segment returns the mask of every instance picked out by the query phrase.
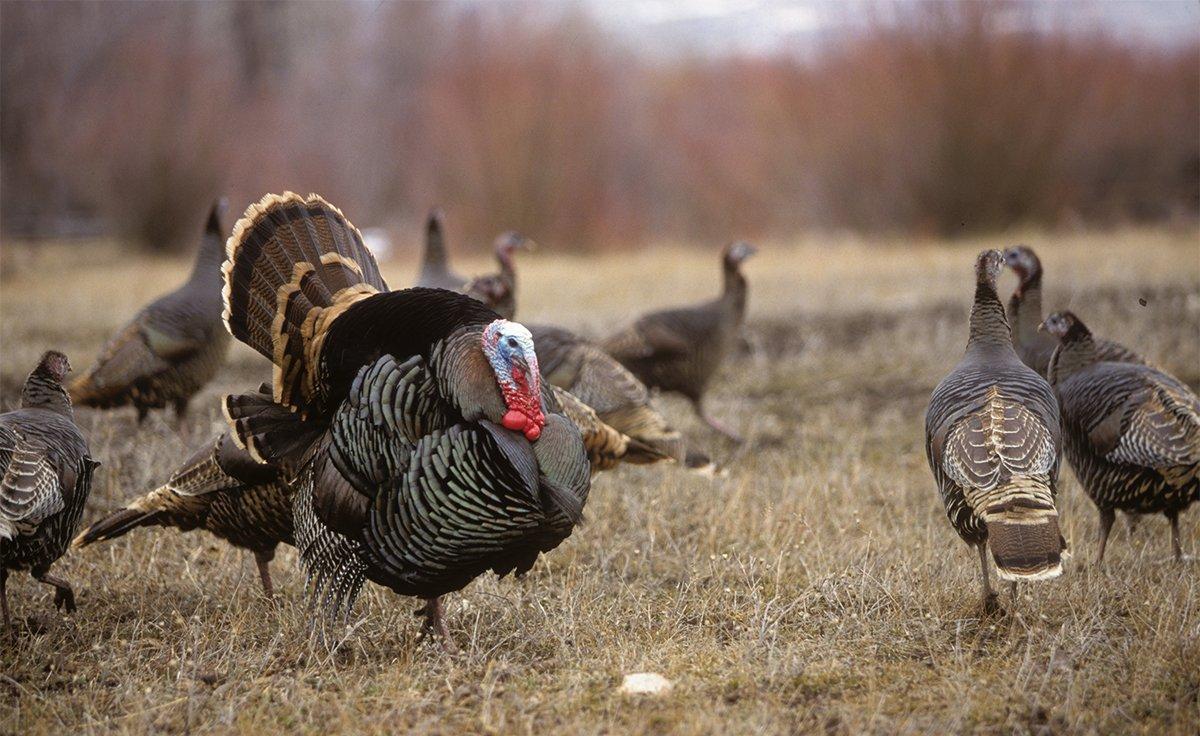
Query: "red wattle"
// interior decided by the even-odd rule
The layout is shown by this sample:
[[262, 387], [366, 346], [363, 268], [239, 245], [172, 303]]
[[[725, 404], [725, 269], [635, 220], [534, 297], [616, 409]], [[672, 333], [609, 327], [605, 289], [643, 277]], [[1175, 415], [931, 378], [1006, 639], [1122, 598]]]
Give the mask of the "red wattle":
[[530, 422], [524, 431], [524, 434], [530, 442], [536, 441], [540, 436], [541, 430], [540, 426], [535, 423]]
[[516, 410], [509, 409], [502, 419], [502, 425], [506, 428], [515, 431], [521, 431], [526, 429], [526, 427], [531, 425], [526, 415]]

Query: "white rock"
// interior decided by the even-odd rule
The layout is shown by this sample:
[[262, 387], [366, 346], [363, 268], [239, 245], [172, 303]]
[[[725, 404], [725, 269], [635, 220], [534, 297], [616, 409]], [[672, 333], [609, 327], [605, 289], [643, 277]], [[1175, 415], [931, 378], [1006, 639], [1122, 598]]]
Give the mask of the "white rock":
[[628, 695], [662, 695], [667, 693], [672, 689], [673, 683], [658, 673], [644, 672], [642, 673], [634, 673], [626, 675], [620, 689], [621, 693]]

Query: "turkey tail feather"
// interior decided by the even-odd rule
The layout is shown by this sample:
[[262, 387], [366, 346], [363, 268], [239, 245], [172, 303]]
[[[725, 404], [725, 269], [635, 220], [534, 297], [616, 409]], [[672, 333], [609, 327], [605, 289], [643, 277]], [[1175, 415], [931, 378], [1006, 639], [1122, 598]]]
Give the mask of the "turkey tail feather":
[[326, 428], [322, 422], [304, 422], [299, 413], [275, 403], [270, 395], [263, 393], [247, 393], [226, 396], [223, 402], [223, 411], [231, 429], [230, 433], [237, 445], [246, 451], [256, 462], [274, 465], [282, 470], [286, 478], [293, 477], [302, 464], [308, 450]]
[[134, 507], [127, 507], [118, 510], [89, 526], [73, 539], [72, 546], [79, 548], [100, 541], [107, 541], [121, 537], [137, 527], [151, 525], [158, 522], [159, 510], [145, 510]]
[[1066, 545], [1059, 526], [1058, 514], [1051, 499], [1049, 488], [1031, 479], [1021, 478], [1004, 490], [1001, 500], [991, 503], [983, 510], [982, 516], [987, 528], [987, 538], [1000, 579], [1011, 581], [1034, 581], [1056, 578], [1063, 573], [1062, 562], [1066, 554]]
[[223, 267], [224, 321], [231, 334], [274, 362], [273, 394], [276, 401], [295, 408], [312, 397], [316, 368], [313, 364], [326, 329], [347, 307], [367, 296], [387, 290], [372, 254], [366, 249], [360, 233], [337, 208], [315, 194], [304, 198], [290, 191], [280, 195], [268, 195], [248, 208], [236, 225], [226, 245], [226, 261]]
[[660, 413], [648, 405], [634, 405], [605, 413], [601, 417], [604, 421], [636, 442], [642, 447], [650, 448], [655, 459], [638, 460], [633, 457], [626, 458], [628, 462], [654, 462], [659, 459], [670, 458], [682, 463], [685, 456], [685, 442], [680, 432], [672, 427]]

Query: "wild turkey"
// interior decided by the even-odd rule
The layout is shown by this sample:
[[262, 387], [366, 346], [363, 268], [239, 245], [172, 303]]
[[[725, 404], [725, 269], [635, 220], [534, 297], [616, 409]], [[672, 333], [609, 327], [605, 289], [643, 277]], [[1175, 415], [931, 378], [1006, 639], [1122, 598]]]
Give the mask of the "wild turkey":
[[[1042, 282], [1043, 270], [1040, 260], [1031, 248], [1023, 244], [1006, 249], [1004, 256], [1006, 264], [1015, 272], [1019, 279], [1019, 285], [1010, 297], [1007, 313], [1012, 330], [1014, 347], [1022, 361], [1041, 375], [1048, 378], [1050, 363], [1058, 342], [1039, 328], [1042, 321]], [[1147, 362], [1142, 356], [1118, 343], [1109, 340], [1099, 339], [1096, 344], [1100, 361], [1143, 363]]]
[[533, 336], [540, 368], [546, 381], [569, 392], [593, 410], [599, 419], [636, 442], [632, 452], [627, 452], [623, 460], [632, 463], [655, 462], [665, 456], [682, 462], [684, 458], [684, 442], [682, 437], [651, 404], [648, 389], [628, 370], [598, 346], [563, 328], [543, 325], [533, 325], [529, 327]]
[[648, 387], [681, 393], [690, 400], [697, 414], [713, 429], [739, 443], [741, 438], [705, 413], [703, 402], [708, 385], [737, 341], [745, 314], [747, 297], [747, 282], [740, 269], [742, 263], [757, 251], [754, 247], [744, 242], [735, 242], [726, 247], [722, 257], [724, 285], [721, 297], [697, 306], [652, 312], [641, 317], [633, 325], [603, 341], [601, 347], [620, 362]]
[[189, 278], [181, 287], [146, 306], [108, 342], [92, 367], [68, 387], [72, 398], [77, 405], [104, 408], [135, 405], [140, 424], [151, 409], [173, 405], [177, 420], [182, 424], [191, 398], [216, 375], [226, 355], [231, 340], [221, 324], [220, 267], [223, 259], [223, 239], [220, 220], [224, 202], [219, 200], [211, 209], [199, 251]]
[[985, 546], [990, 548], [1001, 580], [1043, 580], [1059, 576], [1065, 543], [1060, 533], [1055, 501], [1060, 459], [1060, 422], [1057, 402], [1048, 383], [1020, 361], [1014, 350], [1005, 313], [996, 292], [996, 280], [1003, 263], [999, 250], [981, 252], [976, 264], [976, 291], [970, 318], [970, 334], [963, 359], [933, 392], [925, 421], [927, 457], [949, 519], [962, 539], [979, 550], [985, 609], [991, 610], [995, 603], [988, 572]]
[[508, 231], [497, 237], [493, 245], [494, 250], [500, 269], [498, 273], [477, 277], [471, 280], [463, 289], [465, 293], [487, 305], [505, 319], [513, 320], [516, 310], [516, 275], [514, 261], [514, 254], [518, 248], [532, 249], [536, 246], [533, 241], [513, 231]]
[[225, 266], [226, 321], [232, 334], [275, 362], [273, 396], [228, 396], [225, 407], [236, 438], [255, 459], [301, 468], [293, 487], [296, 542], [313, 591], [332, 612], [351, 605], [365, 578], [403, 594], [425, 598], [426, 630], [446, 634], [438, 600], [486, 571], [523, 573], [570, 534], [581, 515], [590, 485], [588, 462], [579, 429], [562, 414], [552, 394], [543, 391], [531, 334], [465, 295], [421, 288], [389, 292], [358, 232], [337, 209], [318, 196], [266, 195], [236, 224]]
[[1060, 399], [1067, 457], [1085, 490], [1099, 510], [1100, 530], [1097, 562], [1102, 561], [1116, 509], [1138, 514], [1163, 513], [1171, 523], [1174, 558], [1183, 559], [1177, 517], [1192, 503], [1200, 500], [1200, 399], [1181, 382], [1165, 372], [1151, 366], [1102, 360], [1088, 328], [1071, 312], [1058, 312], [1045, 319], [1045, 329], [1062, 343], [1057, 352], [1054, 385]]
[[70, 399], [62, 384], [71, 368], [67, 357], [58, 351], [47, 351], [24, 383], [20, 408], [0, 415], [0, 598], [5, 628], [12, 632], [6, 594], [6, 582], [10, 571], [28, 570], [33, 578], [55, 588], [54, 606], [73, 613], [75, 606], [73, 590], [67, 582], [49, 574], [49, 569], [64, 553], [78, 525], [90, 490], [93, 471], [98, 464], [90, 457], [86, 440], [75, 423]]
[[433, 208], [427, 217], [425, 247], [420, 272], [417, 282], [417, 286], [457, 291], [462, 289], [468, 280], [450, 270], [445, 246], [444, 223], [444, 212], [439, 208]]
[[226, 434], [219, 436], [198, 451], [174, 472], [166, 483], [92, 524], [75, 539], [74, 546], [83, 547], [93, 543], [117, 538], [138, 527], [158, 525], [172, 527], [185, 531], [204, 529], [235, 546], [254, 552], [264, 593], [268, 598], [274, 595], [269, 566], [279, 543], [294, 545], [291, 497], [291, 489], [278, 468], [257, 463]]

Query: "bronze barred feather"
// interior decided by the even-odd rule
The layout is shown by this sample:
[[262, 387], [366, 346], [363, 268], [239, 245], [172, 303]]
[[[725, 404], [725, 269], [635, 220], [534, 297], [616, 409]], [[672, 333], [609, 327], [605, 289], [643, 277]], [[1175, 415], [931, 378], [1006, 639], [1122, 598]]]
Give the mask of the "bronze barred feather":
[[224, 361], [231, 341], [221, 322], [220, 266], [224, 255], [223, 240], [220, 218], [224, 203], [220, 201], [213, 205], [190, 277], [181, 287], [146, 306], [106, 344], [92, 367], [69, 386], [72, 401], [81, 406], [108, 408], [132, 405], [137, 409], [139, 423], [144, 420], [150, 410], [173, 406], [178, 422], [185, 417], [190, 399], [215, 376]]
[[11, 631], [5, 584], [10, 571], [27, 570], [36, 580], [55, 587], [55, 606], [70, 612], [75, 611], [74, 592], [67, 582], [49, 574], [49, 569], [64, 553], [79, 523], [91, 486], [93, 470], [99, 464], [90, 457], [86, 440], [75, 423], [70, 399], [62, 384], [71, 367], [66, 356], [56, 351], [47, 351], [28, 378], [23, 388], [20, 408], [0, 415], [0, 604], [5, 628]]
[[1182, 559], [1178, 517], [1190, 504], [1200, 500], [1200, 399], [1179, 380], [1153, 366], [1103, 361], [1088, 328], [1071, 312], [1058, 312], [1045, 319], [1045, 329], [1060, 341], [1054, 383], [1061, 405], [1067, 457], [1100, 515], [1100, 538], [1097, 559], [1102, 561], [1115, 510], [1138, 514], [1162, 513], [1170, 520], [1174, 558]]
[[565, 539], [579, 521], [589, 488], [589, 467], [581, 432], [543, 392], [532, 337], [522, 325], [506, 321], [470, 297], [438, 289], [388, 290], [356, 230], [339, 211], [318, 196], [269, 195], [248, 210], [229, 241], [225, 277], [226, 319], [232, 334], [274, 361], [273, 405], [252, 397], [225, 402], [234, 437], [264, 460], [281, 467], [296, 467], [294, 518], [297, 545], [314, 594], [332, 611], [351, 605], [364, 579], [425, 600], [426, 630], [446, 634], [437, 599], [487, 571], [521, 573]]
[[176, 470], [166, 483], [92, 524], [75, 538], [74, 545], [80, 547], [117, 538], [139, 527], [155, 525], [173, 527], [185, 532], [201, 528], [237, 547], [249, 550], [254, 554], [264, 592], [267, 597], [274, 595], [269, 566], [279, 543], [294, 544], [291, 489], [277, 468], [257, 463], [226, 433], [204, 446]]
[[964, 357], [934, 391], [926, 417], [926, 447], [928, 460], [950, 521], [963, 540], [979, 549], [985, 607], [995, 604], [983, 551], [990, 547], [1000, 578], [1011, 581], [1052, 579], [1062, 573], [1061, 561], [1066, 545], [1060, 533], [1055, 498], [1060, 459], [1060, 425], [1057, 403], [1047, 382], [1022, 363], [1013, 349], [1009, 327], [994, 286], [1003, 261], [999, 251], [984, 251], [976, 264], [976, 293], [970, 320], [970, 334]]

